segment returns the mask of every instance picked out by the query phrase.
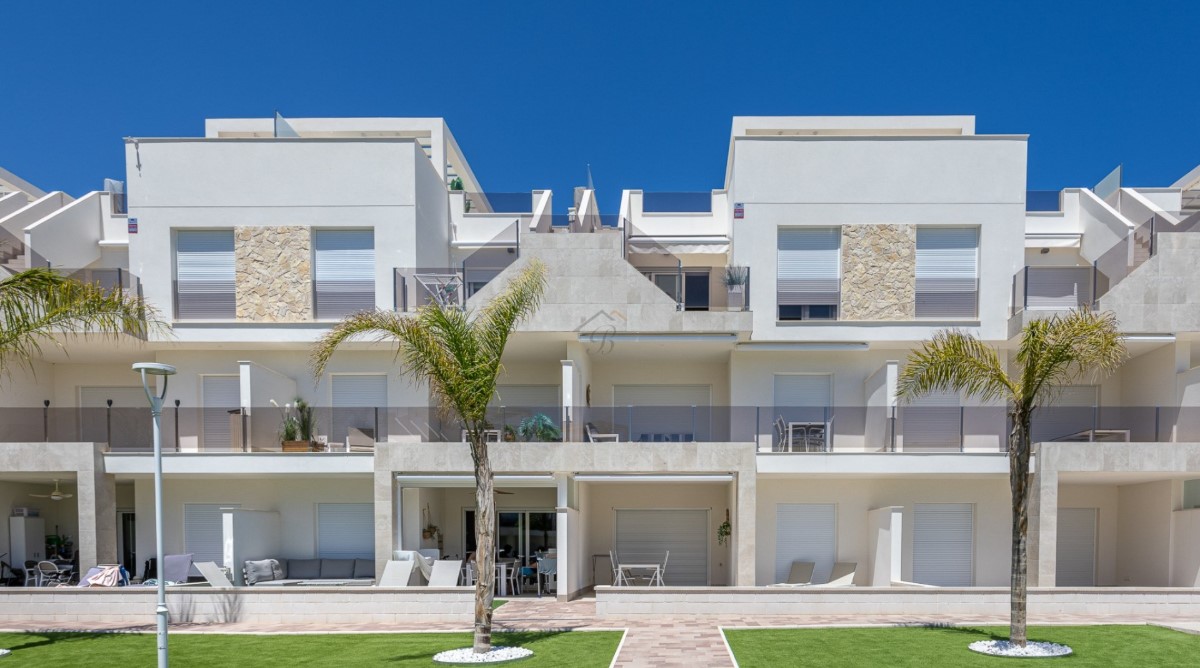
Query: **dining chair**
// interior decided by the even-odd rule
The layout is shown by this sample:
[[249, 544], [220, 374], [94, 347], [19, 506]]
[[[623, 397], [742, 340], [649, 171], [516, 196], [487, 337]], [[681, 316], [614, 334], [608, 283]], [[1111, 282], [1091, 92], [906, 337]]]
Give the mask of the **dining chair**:
[[543, 582], [548, 585], [551, 579], [555, 578], [557, 574], [557, 559], [548, 558], [544, 558], [538, 561], [538, 597], [542, 595], [544, 587]]
[[656, 571], [652, 577], [650, 584], [654, 585], [657, 580], [657, 586], [665, 586], [664, 579], [669, 558], [670, 551], [667, 550], [661, 567]]
[[610, 563], [612, 570], [612, 586], [618, 586], [629, 585], [623, 574], [618, 561], [613, 550], [609, 550]]
[[69, 574], [69, 570], [60, 569], [58, 565], [50, 561], [41, 561], [36, 563], [37, 573], [37, 587], [49, 586], [65, 582], [65, 575]]
[[27, 587], [32, 586], [38, 586], [38, 574], [39, 576], [38, 562], [33, 560], [26, 560], [24, 563], [24, 581], [23, 586]]

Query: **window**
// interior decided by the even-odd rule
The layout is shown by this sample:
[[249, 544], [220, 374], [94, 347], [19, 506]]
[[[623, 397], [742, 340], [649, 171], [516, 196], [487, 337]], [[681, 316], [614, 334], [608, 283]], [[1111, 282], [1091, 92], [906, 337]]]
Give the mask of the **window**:
[[176, 317], [181, 320], [198, 319], [234, 319], [236, 315], [234, 245], [233, 230], [180, 230], [176, 237]]
[[918, 227], [916, 239], [916, 318], [939, 318], [972, 319], [977, 317], [978, 265], [978, 229], [961, 227]]
[[836, 320], [840, 298], [840, 227], [806, 227], [802, 228], [779, 228], [777, 243], [777, 299], [779, 320]]
[[375, 258], [373, 230], [337, 230], [316, 230], [315, 235], [314, 275], [315, 309], [316, 317], [320, 319], [337, 319], [361, 311], [375, 309]]
[[650, 271], [644, 272], [647, 278], [651, 281], [665, 293], [677, 302], [682, 302], [685, 310], [705, 311], [709, 310], [709, 292], [710, 272], [706, 270], [685, 270], [681, 272], [677, 270], [669, 270], [660, 272]]

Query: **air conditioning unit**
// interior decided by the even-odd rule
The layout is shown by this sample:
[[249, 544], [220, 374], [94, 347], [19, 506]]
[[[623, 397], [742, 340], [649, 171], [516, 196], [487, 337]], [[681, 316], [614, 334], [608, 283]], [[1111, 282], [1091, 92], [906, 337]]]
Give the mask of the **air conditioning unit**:
[[12, 507], [11, 517], [38, 517], [40, 512], [38, 508], [26, 507]]

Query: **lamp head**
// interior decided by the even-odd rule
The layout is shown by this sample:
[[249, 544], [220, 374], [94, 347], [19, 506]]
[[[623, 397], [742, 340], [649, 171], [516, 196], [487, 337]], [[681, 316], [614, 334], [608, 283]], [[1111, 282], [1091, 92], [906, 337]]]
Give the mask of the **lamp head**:
[[176, 371], [175, 367], [166, 364], [147, 362], [141, 363], [134, 363], [131, 368], [136, 372], [144, 372], [148, 375], [165, 376], [174, 375]]

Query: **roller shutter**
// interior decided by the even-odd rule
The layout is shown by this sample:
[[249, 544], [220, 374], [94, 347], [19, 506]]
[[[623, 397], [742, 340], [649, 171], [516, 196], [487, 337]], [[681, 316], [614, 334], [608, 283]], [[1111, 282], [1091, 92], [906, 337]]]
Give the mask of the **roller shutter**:
[[917, 503], [914, 510], [913, 553], [913, 581], [923, 584], [950, 587], [962, 587], [974, 585], [973, 572], [973, 504], [923, 504]]
[[1057, 547], [1057, 563], [1056, 586], [1069, 586], [1088, 587], [1095, 586], [1097, 514], [1097, 508], [1060, 508], [1058, 512]]
[[219, 320], [236, 318], [234, 240], [233, 230], [179, 230], [176, 236], [176, 314], [180, 320], [207, 319]]
[[662, 563], [669, 550], [670, 554], [664, 581], [667, 586], [707, 586], [709, 582], [708, 551], [708, 511], [703, 509], [665, 510], [617, 509], [616, 514], [616, 555], [620, 563]]
[[978, 267], [978, 228], [918, 227], [916, 238], [916, 317], [924, 318], [974, 319], [977, 315]]
[[782, 228], [778, 229], [777, 248], [777, 304], [783, 306], [806, 305], [838, 305], [840, 301], [840, 249], [841, 231], [839, 227], [806, 227], [802, 228]]
[[813, 582], [826, 582], [836, 560], [836, 506], [832, 504], [777, 504], [776, 509], [776, 551], [775, 582], [780, 583], [786, 582], [793, 561], [814, 562]]
[[337, 319], [361, 311], [375, 309], [375, 255], [373, 230], [337, 230], [316, 230], [315, 235], [314, 274], [315, 308], [316, 317], [320, 319]]
[[370, 559], [374, 557], [374, 514], [373, 505], [369, 503], [319, 503], [317, 507], [317, 558], [355, 558]]

